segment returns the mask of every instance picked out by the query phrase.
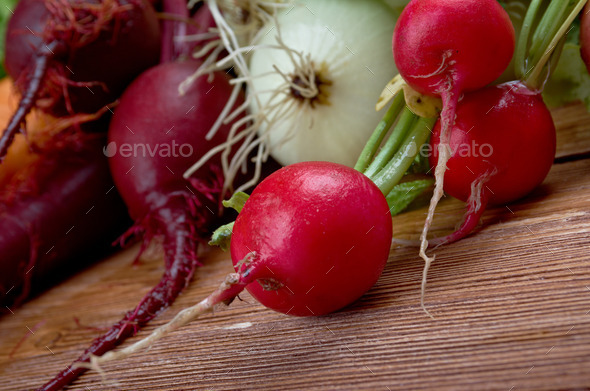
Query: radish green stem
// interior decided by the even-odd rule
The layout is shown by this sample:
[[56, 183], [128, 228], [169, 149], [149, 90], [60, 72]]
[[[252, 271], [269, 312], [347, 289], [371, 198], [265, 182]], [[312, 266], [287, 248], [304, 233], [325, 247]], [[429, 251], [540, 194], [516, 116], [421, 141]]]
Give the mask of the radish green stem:
[[375, 177], [370, 177], [385, 195], [389, 194], [406, 172], [412, 163], [420, 148], [427, 140], [429, 136], [436, 119], [434, 118], [419, 118], [412, 128], [399, 149], [395, 155]]
[[[563, 22], [561, 24], [559, 28], [551, 40], [540, 54], [542, 54], [532, 71], [530, 76], [524, 81], [528, 86], [540, 88], [549, 77], [554, 68], [547, 69], [545, 77], [541, 77], [542, 72], [554, 53], [559, 53], [561, 48], [560, 43], [569, 30], [572, 23], [585, 4], [587, 0], [579, 0]], [[557, 47], [559, 50], [555, 51]]]
[[551, 1], [546, 11], [541, 18], [536, 29], [533, 34], [530, 49], [530, 53], [533, 54], [532, 63], [535, 64], [547, 47], [552, 38], [556, 33], [559, 28], [559, 24], [555, 22], [562, 21], [562, 18], [568, 7], [568, 1]]
[[518, 40], [515, 52], [515, 73], [518, 78], [522, 80], [527, 72], [527, 62], [526, 58], [528, 49], [530, 36], [532, 32], [532, 28], [541, 4], [543, 0], [532, 0], [527, 10], [520, 34]]
[[[385, 196], [393, 214], [399, 213], [424, 191], [431, 187], [432, 183], [431, 179], [416, 180], [408, 184], [399, 183], [410, 167], [416, 160], [421, 146], [427, 141], [435, 122], [437, 118], [422, 118], [415, 114], [406, 106], [403, 91], [394, 97], [391, 105], [383, 118], [379, 123], [362, 151], [354, 169], [362, 172], [376, 184]], [[381, 148], [383, 141], [394, 123], [396, 124]]]
[[365, 171], [364, 174], [371, 178], [376, 176], [391, 160], [397, 152], [418, 117], [414, 114], [406, 107], [405, 107], [401, 116], [392, 133], [379, 153]]
[[542, 0], [533, 0], [528, 8], [518, 41], [515, 56], [515, 71], [518, 78], [523, 81], [531, 90], [539, 90], [543, 88], [545, 82], [549, 77], [554, 68], [550, 65], [555, 63], [561, 51], [564, 37], [570, 29], [570, 25], [586, 3], [586, 0], [577, 0], [573, 2], [563, 1], [551, 1], [538, 22], [537, 21], [539, 12], [543, 4]]
[[390, 213], [393, 215], [397, 214], [404, 210], [413, 201], [425, 191], [433, 187], [434, 183], [434, 179], [428, 178], [426, 179], [420, 179], [412, 181], [400, 183], [393, 187], [392, 191], [389, 192], [386, 198], [387, 202], [390, 207]]
[[364, 172], [375, 155], [383, 139], [395, 121], [405, 104], [403, 94], [397, 94], [390, 107], [383, 118], [379, 123], [366, 144], [357, 161], [354, 168], [359, 171]]

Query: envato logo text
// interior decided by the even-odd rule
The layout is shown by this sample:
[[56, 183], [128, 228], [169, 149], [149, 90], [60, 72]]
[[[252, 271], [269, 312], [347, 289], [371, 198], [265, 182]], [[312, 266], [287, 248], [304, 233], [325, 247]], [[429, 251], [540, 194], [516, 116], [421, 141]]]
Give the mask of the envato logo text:
[[104, 156], [111, 157], [118, 155], [124, 158], [135, 157], [160, 157], [164, 158], [173, 157], [181, 157], [186, 158], [192, 156], [194, 151], [193, 146], [187, 143], [179, 144], [174, 141], [171, 143], [151, 144], [137, 143], [123, 143], [118, 145], [113, 141], [103, 148]]
[[[476, 157], [474, 158], [482, 157], [486, 158], [491, 156], [493, 153], [493, 146], [488, 143], [480, 144], [472, 140], [471, 144], [462, 143], [462, 144], [452, 146], [448, 145], [447, 148], [451, 156], [466, 157]], [[420, 148], [419, 152], [421, 156], [426, 157], [430, 157], [433, 152], [433, 147], [429, 144], [423, 144]], [[440, 153], [440, 149], [444, 146], [438, 144], [439, 151], [436, 151]]]

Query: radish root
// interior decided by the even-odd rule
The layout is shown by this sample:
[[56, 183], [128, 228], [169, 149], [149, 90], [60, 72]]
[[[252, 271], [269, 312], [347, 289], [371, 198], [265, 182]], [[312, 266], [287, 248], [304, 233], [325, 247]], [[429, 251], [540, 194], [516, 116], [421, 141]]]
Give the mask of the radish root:
[[166, 336], [175, 330], [187, 324], [202, 315], [213, 310], [214, 306], [220, 303], [229, 303], [251, 283], [256, 279], [255, 264], [256, 253], [253, 252], [247, 255], [239, 273], [229, 273], [219, 287], [206, 298], [200, 302], [179, 312], [171, 321], [155, 329], [150, 335], [139, 341], [119, 351], [111, 351], [101, 356], [90, 354], [90, 362], [76, 362], [73, 367], [92, 369], [104, 374], [100, 366], [106, 362], [123, 359], [144, 349], [147, 349], [157, 341]]
[[452, 233], [444, 237], [432, 239], [428, 242], [432, 245], [438, 246], [454, 242], [463, 238], [469, 234], [477, 225], [487, 205], [487, 192], [484, 191], [485, 184], [497, 173], [497, 169], [495, 167], [491, 172], [487, 172], [472, 182], [470, 196], [467, 202], [468, 206], [467, 210], [464, 215], [463, 220], [459, 227]]
[[[444, 194], [444, 177], [447, 167], [446, 165], [451, 156], [449, 144], [450, 136], [450, 132], [455, 120], [455, 111], [458, 99], [458, 93], [448, 88], [441, 91], [441, 97], [443, 101], [443, 108], [440, 119], [442, 126], [438, 151], [439, 152], [438, 161], [435, 170], [435, 188], [431, 198], [427, 216], [423, 228], [420, 238], [421, 243], [420, 248], [419, 255], [425, 262], [421, 285], [421, 296], [420, 301], [422, 309], [433, 319], [433, 315], [426, 309], [424, 301], [428, 271], [431, 264], [435, 259], [435, 254], [431, 258], [426, 254], [426, 250], [429, 244], [427, 236], [434, 217], [435, 210], [440, 200]], [[452, 83], [449, 79], [449, 88]]]

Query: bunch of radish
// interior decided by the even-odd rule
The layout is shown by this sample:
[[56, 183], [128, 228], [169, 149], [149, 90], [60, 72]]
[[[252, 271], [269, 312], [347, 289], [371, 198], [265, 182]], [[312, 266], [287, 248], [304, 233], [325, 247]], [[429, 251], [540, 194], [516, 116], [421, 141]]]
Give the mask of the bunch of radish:
[[[422, 286], [422, 306], [428, 267], [435, 258], [426, 256], [427, 236], [436, 206], [444, 191], [468, 203], [468, 209], [461, 226], [453, 233], [447, 236], [430, 240], [430, 244], [448, 243], [462, 238], [474, 229], [486, 206], [509, 203], [522, 197], [542, 182], [551, 167], [555, 153], [555, 129], [550, 113], [541, 96], [543, 86], [558, 56], [553, 53], [586, 1], [568, 2], [551, 2], [541, 17], [540, 12], [541, 2], [533, 1], [528, 9], [515, 53], [516, 74], [520, 80], [499, 85], [484, 87], [500, 75], [510, 63], [515, 42], [513, 29], [507, 14], [496, 1], [449, 1], [414, 0], [405, 8], [396, 26], [393, 42], [394, 56], [401, 75], [412, 88], [429, 95], [437, 95], [442, 98], [443, 109], [430, 141], [432, 152], [430, 161], [435, 169], [436, 185], [422, 233], [420, 253], [425, 262]], [[471, 150], [467, 153], [458, 153], [462, 146], [474, 147], [488, 145], [488, 152]]]

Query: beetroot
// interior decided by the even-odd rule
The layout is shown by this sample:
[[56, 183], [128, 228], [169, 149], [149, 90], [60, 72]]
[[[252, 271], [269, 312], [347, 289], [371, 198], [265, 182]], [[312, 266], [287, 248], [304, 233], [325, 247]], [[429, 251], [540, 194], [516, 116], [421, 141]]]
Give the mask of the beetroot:
[[[206, 141], [205, 136], [223, 109], [233, 89], [226, 74], [222, 72], [214, 73], [211, 84], [204, 75], [196, 80], [181, 96], [177, 87], [201, 64], [195, 61], [162, 63], [142, 73], [124, 92], [110, 124], [108, 137], [109, 143], [103, 152], [108, 155], [113, 178], [136, 224], [122, 240], [132, 236], [143, 236], [143, 249], [155, 237], [162, 238], [166, 270], [160, 281], [140, 302], [138, 306], [102, 336], [96, 339], [76, 362], [88, 361], [90, 354], [101, 355], [118, 345], [141, 328], [174, 301], [191, 279], [198, 262], [196, 254], [198, 243], [207, 239], [211, 224], [219, 217], [222, 182], [219, 156], [211, 160], [186, 181], [182, 175], [190, 166], [210, 149], [225, 140], [231, 125], [224, 125], [212, 140]], [[44, 386], [42, 390], [57, 390], [71, 382], [86, 370], [76, 365], [68, 367]], [[235, 104], [243, 104], [243, 96]]]
[[153, 6], [142, 0], [20, 0], [8, 25], [6, 37], [6, 71], [13, 78], [22, 96], [20, 105], [0, 140], [0, 159], [4, 156], [15, 134], [23, 123], [25, 115], [34, 106], [57, 116], [96, 112], [117, 98], [129, 82], [142, 71], [158, 62], [160, 49], [158, 21]]
[[104, 250], [129, 223], [124, 204], [114, 189], [107, 162], [101, 150], [104, 140], [96, 137], [84, 137], [84, 141], [54, 140], [40, 153], [40, 157], [3, 188], [0, 194], [0, 239], [0, 304], [4, 307], [17, 305], [29, 295], [33, 286], [38, 293], [39, 288], [57, 280], [88, 263], [89, 256], [84, 254], [96, 253], [102, 246]]
[[580, 48], [581, 56], [583, 60], [586, 65], [588, 72], [590, 72], [590, 5], [586, 4], [581, 14], [580, 35]]

